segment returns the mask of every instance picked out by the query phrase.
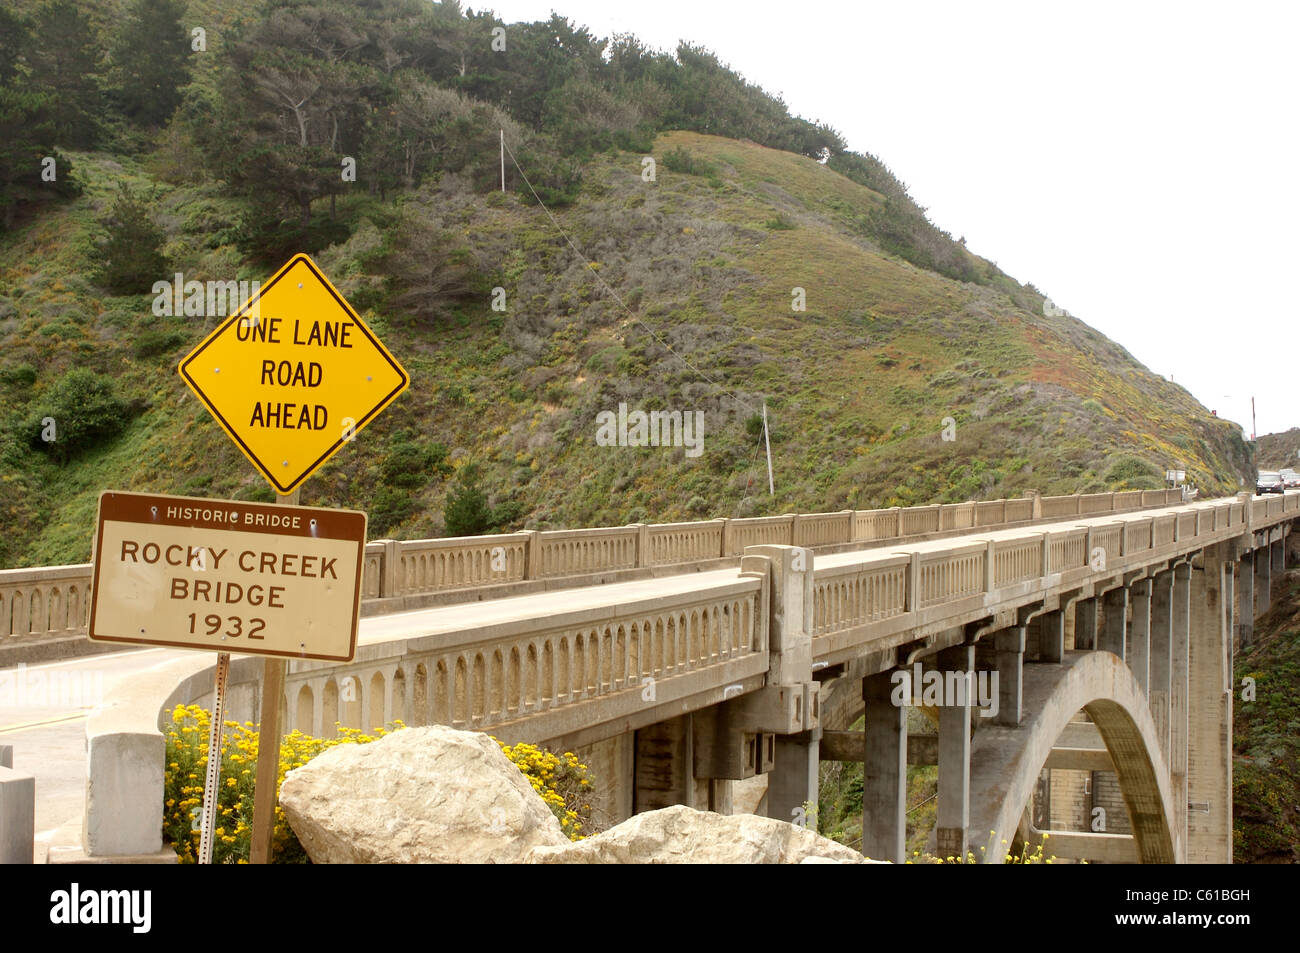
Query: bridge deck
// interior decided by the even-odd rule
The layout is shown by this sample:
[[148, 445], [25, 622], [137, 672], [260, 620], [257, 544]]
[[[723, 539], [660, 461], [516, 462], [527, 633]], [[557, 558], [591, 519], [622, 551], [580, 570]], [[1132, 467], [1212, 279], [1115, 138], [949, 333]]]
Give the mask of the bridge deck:
[[605, 614], [612, 608], [646, 599], [693, 593], [712, 584], [723, 585], [737, 581], [737, 571], [733, 568], [720, 570], [554, 591], [396, 613], [361, 619], [358, 640], [360, 645], [518, 623], [541, 617], [580, 614], [585, 610]]

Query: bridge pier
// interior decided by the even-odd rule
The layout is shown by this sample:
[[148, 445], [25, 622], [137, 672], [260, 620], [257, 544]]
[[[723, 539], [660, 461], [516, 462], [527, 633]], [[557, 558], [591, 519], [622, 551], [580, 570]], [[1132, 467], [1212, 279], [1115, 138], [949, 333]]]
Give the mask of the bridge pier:
[[1269, 610], [1271, 603], [1271, 596], [1272, 560], [1270, 547], [1266, 545], [1253, 550], [1255, 602], [1255, 618], [1261, 616]]
[[1191, 617], [1189, 655], [1190, 720], [1187, 756], [1188, 807], [1187, 858], [1189, 862], [1232, 863], [1232, 675], [1225, 578], [1230, 562], [1228, 544], [1217, 544], [1201, 552], [1202, 566], [1194, 567], [1191, 574]]
[[994, 638], [999, 685], [999, 706], [996, 724], [1018, 726], [1023, 718], [1023, 669], [1026, 644], [1026, 626], [1016, 625], [996, 633]]
[[1173, 609], [1175, 575], [1173, 571], [1165, 571], [1156, 574], [1152, 582], [1150, 609], [1150, 629], [1148, 695], [1150, 708], [1166, 764], [1170, 763], [1171, 743], [1170, 739], [1171, 717], [1170, 712], [1172, 677], [1172, 653], [1174, 624]]
[[1074, 648], [1078, 650], [1091, 650], [1097, 648], [1097, 621], [1098, 607], [1096, 597], [1079, 598], [1075, 604], [1075, 615]]
[[1236, 578], [1239, 562], [1234, 549], [1233, 555], [1225, 558], [1223, 569], [1223, 604], [1225, 616], [1225, 633], [1229, 684], [1232, 676], [1232, 666], [1237, 644], [1236, 639], [1237, 630], [1236, 609]]
[[1054, 610], [1042, 614], [1034, 620], [1038, 635], [1038, 660], [1045, 663], [1061, 663], [1065, 649], [1065, 613], [1061, 610]]
[[1104, 624], [1097, 646], [1100, 650], [1112, 652], [1122, 660], [1126, 660], [1127, 636], [1128, 589], [1125, 585], [1105, 592], [1103, 597], [1104, 611]]
[[747, 546], [744, 558], [755, 566], [759, 558], [765, 560], [771, 579], [769, 626], [769, 683], [761, 690], [729, 704], [739, 730], [771, 733], [776, 736], [767, 796], [767, 816], [802, 825], [807, 824], [807, 804], [815, 812], [818, 801], [819, 742], [821, 737], [819, 703], [820, 685], [812, 678], [813, 580], [813, 552], [806, 548], [775, 545]]
[[767, 798], [768, 804], [767, 816], [804, 826], [809, 820], [808, 813], [817, 811], [818, 795], [819, 749], [821, 729], [816, 728], [795, 735], [775, 736], [775, 753], [769, 777]]
[[1189, 673], [1190, 605], [1192, 568], [1189, 563], [1183, 562], [1174, 567], [1173, 622], [1173, 637], [1171, 653], [1170, 724], [1170, 743], [1171, 753], [1169, 764], [1177, 820], [1174, 828], [1182, 833], [1187, 831], [1188, 806]]
[[1144, 694], [1149, 694], [1149, 666], [1150, 666], [1152, 582], [1150, 578], [1135, 580], [1131, 587], [1131, 596], [1132, 626], [1127, 640], [1129, 665]]
[[940, 652], [938, 659], [940, 670], [946, 672], [970, 673], [969, 689], [956, 700], [960, 703], [939, 708], [937, 813], [935, 831], [937, 856], [944, 858], [951, 856], [964, 860], [969, 849], [968, 830], [970, 819], [970, 763], [973, 683], [975, 664], [975, 646], [969, 643]]
[[1236, 614], [1238, 629], [1238, 642], [1241, 649], [1250, 648], [1253, 644], [1255, 609], [1255, 575], [1253, 569], [1253, 557], [1250, 553], [1235, 562], [1235, 573], [1237, 577], [1236, 596], [1237, 607]]
[[862, 687], [864, 704], [863, 818], [862, 853], [869, 858], [901, 863], [905, 860], [907, 775], [907, 738], [906, 707], [893, 704], [892, 672], [887, 671], [863, 678]]
[[680, 804], [699, 809], [707, 809], [708, 783], [697, 779], [694, 774], [694, 719], [691, 713], [639, 728], [635, 733], [633, 812], [640, 813]]

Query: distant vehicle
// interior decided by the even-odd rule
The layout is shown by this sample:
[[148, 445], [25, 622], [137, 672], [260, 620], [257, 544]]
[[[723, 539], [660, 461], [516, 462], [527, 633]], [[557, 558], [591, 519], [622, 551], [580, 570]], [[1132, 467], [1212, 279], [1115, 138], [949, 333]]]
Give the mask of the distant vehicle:
[[1256, 494], [1274, 493], [1283, 494], [1286, 486], [1279, 471], [1260, 471], [1257, 478], [1256, 487]]
[[1286, 488], [1293, 488], [1300, 487], [1300, 473], [1290, 469], [1284, 469], [1278, 472]]

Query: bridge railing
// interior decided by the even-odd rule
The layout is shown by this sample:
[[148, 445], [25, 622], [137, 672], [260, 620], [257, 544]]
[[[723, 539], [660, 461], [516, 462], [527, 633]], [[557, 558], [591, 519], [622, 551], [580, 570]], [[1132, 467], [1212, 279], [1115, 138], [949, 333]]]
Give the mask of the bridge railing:
[[30, 643], [50, 638], [70, 635], [86, 631], [90, 603], [91, 563], [74, 565], [0, 571], [0, 647]]
[[[897, 617], [903, 625], [918, 618], [914, 612], [942, 618], [942, 608], [977, 599], [979, 612], [988, 609], [978, 597], [1044, 577], [1110, 571], [1140, 562], [1146, 554], [1195, 550], [1217, 534], [1240, 532], [1247, 519], [1247, 505], [1258, 520], [1272, 508], [1273, 517], [1300, 510], [1300, 493], [1284, 499], [1245, 503], [1233, 497], [1200, 504], [1183, 512], [1149, 516], [1133, 515], [1108, 523], [1043, 533], [1027, 527], [1014, 538], [963, 542], [937, 552], [921, 552], [909, 556], [867, 550], [847, 562], [842, 555], [827, 563], [814, 562], [814, 655], [823, 655], [856, 643], [848, 631]], [[1127, 503], [1135, 497], [1115, 494]]]
[[[597, 528], [404, 541], [375, 540], [365, 546], [362, 596], [372, 604], [370, 611], [392, 611], [397, 597], [458, 593], [532, 580], [561, 580], [614, 572], [738, 558], [749, 545], [777, 544], [816, 547], [904, 539], [971, 528], [991, 528], [1065, 516], [1115, 512], [1182, 502], [1179, 489], [1016, 499], [869, 510]], [[0, 571], [0, 646], [41, 641], [85, 632], [88, 614], [91, 565], [79, 565]], [[1282, 498], [1253, 503], [1261, 520], [1283, 505]]]

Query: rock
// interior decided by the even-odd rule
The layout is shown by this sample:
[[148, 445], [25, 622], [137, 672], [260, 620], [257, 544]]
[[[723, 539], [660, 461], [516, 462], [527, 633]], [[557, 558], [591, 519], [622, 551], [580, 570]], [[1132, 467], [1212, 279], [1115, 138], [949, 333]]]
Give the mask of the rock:
[[679, 805], [640, 814], [606, 831], [581, 841], [536, 847], [525, 857], [525, 863], [542, 864], [582, 863], [681, 863], [722, 864], [798, 863], [817, 857], [830, 862], [865, 863], [861, 854], [813, 832], [779, 820], [751, 815], [720, 815]]
[[280, 800], [290, 824], [314, 863], [519, 863], [531, 849], [569, 844], [556, 818], [521, 773], [489, 735], [437, 726], [405, 728], [369, 744], [346, 744], [331, 748], [284, 777]]

